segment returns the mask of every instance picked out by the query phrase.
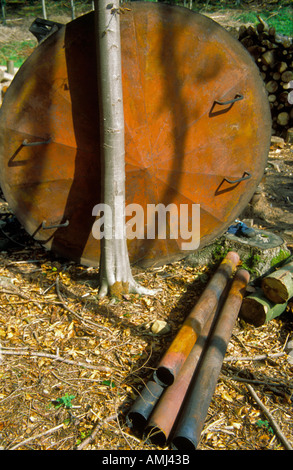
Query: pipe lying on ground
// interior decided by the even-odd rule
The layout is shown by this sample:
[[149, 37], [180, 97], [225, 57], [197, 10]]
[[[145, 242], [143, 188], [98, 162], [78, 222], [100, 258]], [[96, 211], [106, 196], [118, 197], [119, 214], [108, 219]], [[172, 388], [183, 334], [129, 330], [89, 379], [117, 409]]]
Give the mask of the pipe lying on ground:
[[197, 339], [200, 335], [205, 324], [216, 307], [224, 290], [240, 259], [237, 253], [231, 251], [226, 255], [193, 309], [184, 322], [178, 333], [163, 357], [154, 374], [154, 378], [160, 383], [166, 386], [172, 384], [184, 362], [190, 353]]
[[[155, 434], [159, 431], [156, 441], [160, 440], [161, 444], [167, 440], [170, 431], [175, 421], [177, 414], [182, 403], [188, 387], [201, 355], [207, 338], [213, 324], [226, 297], [229, 286], [228, 282], [219, 303], [214, 309], [206, 323], [202, 332], [187, 359], [180, 370], [178, 376], [173, 384], [167, 388], [151, 379], [146, 385], [130, 410], [127, 416], [129, 426], [137, 433], [142, 435], [148, 422], [148, 426], [146, 433]], [[148, 421], [150, 416], [152, 416], [150, 421]], [[165, 412], [168, 408], [168, 413]]]
[[130, 427], [132, 427], [135, 432], [142, 435], [143, 432], [153, 409], [158, 401], [164, 390], [163, 386], [162, 386], [154, 381], [150, 380], [146, 385], [128, 413], [127, 418], [129, 422]]
[[240, 269], [235, 275], [229, 292], [209, 341], [208, 347], [204, 355], [203, 359], [191, 385], [178, 421], [171, 443], [173, 448], [179, 450], [194, 450], [197, 448], [204, 423], [217, 382], [219, 376], [226, 351], [241, 305], [246, 287], [249, 281], [249, 274], [245, 269]]
[[202, 355], [208, 336], [219, 311], [216, 307], [205, 325], [201, 334], [197, 340], [188, 357], [184, 363], [172, 385], [168, 386], [165, 390], [163, 394], [150, 417], [149, 421], [145, 430], [145, 437], [153, 443], [163, 448], [166, 444], [170, 433], [183, 402], [191, 380]]

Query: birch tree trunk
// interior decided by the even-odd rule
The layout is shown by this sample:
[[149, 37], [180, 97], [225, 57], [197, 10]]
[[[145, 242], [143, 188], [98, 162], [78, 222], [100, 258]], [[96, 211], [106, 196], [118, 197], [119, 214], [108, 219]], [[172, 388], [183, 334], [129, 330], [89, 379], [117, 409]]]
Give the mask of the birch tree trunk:
[[133, 292], [150, 294], [154, 292], [140, 286], [134, 281], [131, 271], [126, 238], [125, 219], [125, 157], [123, 100], [122, 83], [121, 56], [120, 29], [119, 0], [95, 0], [95, 11], [98, 75], [98, 84], [100, 112], [101, 152], [102, 164], [102, 182], [103, 222], [104, 230], [101, 239], [100, 280], [100, 297], [110, 294], [119, 297], [124, 293]]
[[47, 19], [47, 15], [46, 10], [45, 0], [42, 0], [42, 8], [43, 18], [46, 19]]
[[74, 0], [70, 0], [71, 8], [71, 17], [73, 21], [75, 18], [75, 5]]

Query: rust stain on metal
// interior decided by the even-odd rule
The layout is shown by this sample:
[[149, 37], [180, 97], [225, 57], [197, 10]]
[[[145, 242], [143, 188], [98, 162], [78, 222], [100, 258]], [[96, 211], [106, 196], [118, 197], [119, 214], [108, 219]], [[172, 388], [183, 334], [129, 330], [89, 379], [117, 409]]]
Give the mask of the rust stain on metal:
[[135, 433], [142, 435], [143, 431], [150, 416], [155, 406], [163, 392], [164, 388], [153, 380], [150, 380], [146, 385], [142, 391], [139, 397], [135, 402], [131, 408], [127, 416], [129, 422]]
[[230, 340], [233, 328], [239, 312], [245, 291], [247, 285], [249, 281], [249, 273], [243, 269], [239, 269], [235, 275], [229, 292], [209, 341], [207, 349], [201, 362], [199, 370], [190, 386], [187, 399], [182, 409], [175, 429], [172, 438], [173, 447], [179, 450], [195, 450], [198, 444], [201, 432], [216, 385], [228, 344]]
[[[179, 372], [173, 384], [167, 387], [150, 417], [145, 430], [145, 436], [158, 445], [165, 447], [177, 417], [179, 411], [182, 405], [192, 378], [196, 370], [206, 344], [207, 339], [216, 318], [217, 318], [222, 301], [219, 306], [215, 309], [205, 325], [201, 334], [197, 340], [191, 351]], [[225, 294], [223, 294], [223, 299], [225, 298]]]
[[[153, 3], [133, 2], [130, 10], [121, 16], [123, 89], [125, 123], [126, 179], [126, 203], [141, 204], [145, 215], [148, 204], [175, 204], [179, 212], [181, 204], [187, 204], [190, 210], [188, 230], [192, 229], [191, 204], [200, 204], [201, 247], [223, 233], [249, 202], [263, 174], [269, 149], [271, 129], [270, 111], [265, 90], [257, 68], [250, 56], [232, 36], [214, 21], [186, 9]], [[93, 207], [100, 202], [99, 116], [96, 73], [94, 15], [89, 13], [67, 24], [40, 44], [19, 71], [6, 94], [0, 116], [0, 183], [10, 207], [28, 232], [47, 247], [66, 257], [96, 267], [99, 262], [99, 242], [93, 237], [92, 228], [95, 219], [92, 214]], [[166, 240], [148, 239], [146, 231], [143, 239], [128, 239], [130, 261], [156, 265], [182, 258], [188, 253], [182, 249], [183, 238], [172, 239], [167, 232]], [[42, 230], [43, 220], [51, 227], [57, 220], [60, 227], [49, 230]], [[46, 145], [23, 146], [25, 138], [28, 142], [51, 142]]]
[[179, 371], [192, 349], [204, 326], [217, 306], [224, 291], [239, 261], [239, 255], [235, 252], [229, 252], [221, 263], [194, 307], [184, 322], [178, 333], [160, 362], [155, 373], [158, 380], [164, 384], [169, 385], [173, 383]]
[[176, 354], [174, 355], [182, 353], [184, 359], [189, 352], [189, 342], [195, 342], [197, 338], [197, 334], [195, 330], [192, 326], [192, 319], [187, 319], [183, 326], [181, 328], [176, 337], [176, 343], [175, 340], [169, 350], [169, 352]]

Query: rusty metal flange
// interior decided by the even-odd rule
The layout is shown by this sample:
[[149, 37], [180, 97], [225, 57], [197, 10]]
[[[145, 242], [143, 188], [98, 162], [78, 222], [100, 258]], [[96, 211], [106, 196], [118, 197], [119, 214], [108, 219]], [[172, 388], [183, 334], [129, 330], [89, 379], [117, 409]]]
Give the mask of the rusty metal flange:
[[[183, 8], [153, 3], [134, 2], [121, 18], [123, 85], [125, 120], [126, 169], [126, 202], [140, 204], [146, 212], [146, 204], [201, 204], [201, 246], [205, 245], [224, 232], [249, 202], [263, 174], [269, 149], [271, 130], [270, 112], [265, 90], [256, 65], [240, 43], [214, 21]], [[5, 196], [12, 210], [27, 231], [49, 248], [68, 258], [93, 266], [99, 263], [99, 242], [92, 237], [93, 207], [100, 202], [99, 113], [97, 92], [94, 15], [90, 13], [70, 22], [39, 45], [20, 69], [7, 92], [0, 114], [0, 183]], [[161, 264], [184, 256], [181, 239], [128, 239], [130, 260], [142, 264]]]

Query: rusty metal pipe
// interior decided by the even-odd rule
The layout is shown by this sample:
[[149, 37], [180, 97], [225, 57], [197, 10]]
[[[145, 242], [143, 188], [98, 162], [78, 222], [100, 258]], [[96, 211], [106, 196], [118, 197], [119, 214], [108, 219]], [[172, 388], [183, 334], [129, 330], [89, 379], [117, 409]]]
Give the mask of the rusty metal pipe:
[[196, 373], [187, 396], [174, 433], [171, 442], [173, 448], [179, 450], [195, 450], [199, 442], [200, 436], [211, 400], [215, 390], [218, 378], [229, 341], [231, 337], [232, 331], [240, 309], [246, 287], [249, 280], [249, 273], [243, 269], [239, 269], [235, 275], [230, 290], [210, 339], [209, 344], [197, 373]]
[[194, 373], [200, 361], [206, 343], [214, 322], [219, 312], [219, 309], [215, 308], [212, 314], [206, 323], [201, 334], [197, 340], [190, 353], [179, 372], [173, 384], [166, 388], [163, 394], [150, 417], [145, 430], [145, 437], [155, 444], [163, 448], [166, 444], [172, 428], [176, 420], [176, 418], [182, 405], [186, 394]]
[[154, 379], [166, 386], [172, 384], [177, 376], [179, 371], [192, 349], [197, 339], [200, 335], [205, 324], [218, 304], [221, 296], [229, 280], [239, 261], [239, 255], [235, 252], [231, 251], [226, 255], [193, 309], [184, 322], [178, 333], [163, 357], [154, 374]]
[[129, 412], [127, 416], [127, 420], [129, 425], [135, 433], [142, 435], [146, 425], [151, 413], [163, 392], [164, 391], [164, 387], [154, 381], [150, 380], [145, 386], [140, 395], [135, 402]]

